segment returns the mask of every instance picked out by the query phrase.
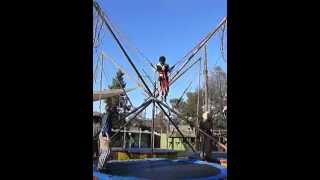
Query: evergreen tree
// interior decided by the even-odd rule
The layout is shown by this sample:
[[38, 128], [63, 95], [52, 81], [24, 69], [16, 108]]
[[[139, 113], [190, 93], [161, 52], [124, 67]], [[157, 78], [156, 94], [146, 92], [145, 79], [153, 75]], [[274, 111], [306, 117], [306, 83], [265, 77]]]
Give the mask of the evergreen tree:
[[[111, 85], [108, 86], [110, 90], [111, 89], [119, 89], [124, 88], [126, 87], [126, 83], [124, 81], [124, 77], [123, 79], [124, 73], [120, 70], [118, 70], [115, 77], [112, 80], [112, 81]], [[105, 100], [106, 106], [110, 107], [115, 106], [118, 108], [120, 108], [124, 106], [124, 100], [120, 101], [122, 95], [118, 96], [116, 96], [109, 98]]]
[[[118, 116], [115, 116], [114, 120], [113, 118], [112, 121], [112, 125], [115, 129], [119, 128], [126, 123], [125, 122], [124, 118], [125, 116], [125, 111], [127, 107], [127, 100], [124, 94], [121, 94], [121, 95], [108, 98], [105, 100], [106, 106], [106, 108], [111, 107], [116, 107], [118, 111]], [[126, 83], [124, 81], [124, 77], [123, 79], [124, 73], [120, 70], [118, 70], [115, 77], [112, 80], [112, 81], [111, 85], [108, 86], [110, 90], [111, 89], [121, 89], [126, 87]]]

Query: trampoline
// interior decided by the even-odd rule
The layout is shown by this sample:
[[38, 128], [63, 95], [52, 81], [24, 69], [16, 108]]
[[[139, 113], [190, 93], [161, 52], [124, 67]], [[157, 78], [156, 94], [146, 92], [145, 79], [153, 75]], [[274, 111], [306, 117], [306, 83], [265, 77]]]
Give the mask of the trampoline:
[[149, 158], [151, 159], [138, 160], [116, 161], [109, 161], [105, 169], [101, 171], [97, 171], [95, 165], [93, 168], [93, 179], [98, 180], [115, 179], [113, 180], [124, 179], [159, 179], [163, 180], [164, 179], [170, 180], [171, 179], [178, 179], [211, 180], [222, 180], [226, 179], [227, 175], [227, 169], [219, 165], [214, 163], [210, 163], [198, 160], [182, 159], [178, 159], [174, 160], [161, 158]]
[[113, 152], [124, 152], [128, 153], [143, 154], [174, 154], [177, 152], [174, 150], [163, 149], [155, 148], [152, 153], [152, 149], [150, 148], [124, 148], [126, 149], [120, 148], [111, 148]]
[[124, 148], [126, 149], [120, 148], [112, 148], [111, 159], [116, 160], [124, 160], [137, 159], [156, 158], [163, 158], [176, 159], [177, 157], [177, 152], [173, 150], [161, 149], [154, 149], [153, 152], [151, 148]]

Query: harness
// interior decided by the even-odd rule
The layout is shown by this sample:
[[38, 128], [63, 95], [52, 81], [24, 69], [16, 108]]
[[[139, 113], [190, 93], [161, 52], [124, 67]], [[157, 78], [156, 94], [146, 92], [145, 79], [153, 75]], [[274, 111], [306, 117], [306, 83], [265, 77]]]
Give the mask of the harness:
[[158, 64], [158, 65], [160, 68], [158, 69], [159, 77], [160, 84], [160, 88], [162, 95], [162, 96], [166, 96], [168, 91], [169, 87], [168, 79], [166, 71], [168, 70], [164, 68], [166, 68], [165, 66], [167, 65], [162, 65]]

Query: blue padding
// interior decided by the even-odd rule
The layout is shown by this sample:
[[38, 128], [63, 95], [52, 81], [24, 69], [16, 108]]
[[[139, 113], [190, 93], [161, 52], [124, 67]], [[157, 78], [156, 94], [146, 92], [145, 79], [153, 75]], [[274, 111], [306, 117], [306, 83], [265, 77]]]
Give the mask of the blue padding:
[[93, 175], [94, 176], [98, 179], [96, 180], [136, 180], [140, 179], [141, 180], [141, 178], [137, 178], [128, 176], [124, 177], [125, 176], [114, 176], [106, 174], [105, 174], [98, 172], [94, 172]]
[[[206, 161], [195, 160], [194, 163], [197, 164], [204, 164], [209, 165], [216, 168], [220, 170], [220, 172], [217, 176], [210, 178], [212, 177], [208, 177], [211, 179], [213, 178], [214, 179], [220, 179], [226, 177], [227, 177], [227, 168], [224, 167], [218, 164], [214, 163], [204, 162]], [[208, 178], [204, 178], [207, 179], [208, 179]]]
[[[203, 164], [211, 166], [220, 170], [220, 173], [214, 176], [206, 177], [202, 178], [188, 179], [191, 180], [219, 180], [223, 179], [227, 177], [227, 169], [222, 166], [218, 165], [220, 164], [213, 163], [197, 160], [172, 160], [170, 161], [176, 162], [183, 161], [187, 162], [191, 162], [195, 164]], [[142, 179], [128, 176], [116, 176], [108, 174], [105, 174], [97, 171], [95, 164], [93, 167], [93, 177], [94, 175], [97, 179], [98, 180], [121, 180], [119, 179], [128, 180], [133, 180]], [[161, 160], [164, 158], [150, 158], [148, 159], [143, 160], [145, 161], [152, 161]], [[124, 160], [123, 162], [125, 162]]]
[[[152, 149], [150, 148], [124, 148], [126, 149], [118, 148], [112, 148], [112, 151], [122, 151], [130, 153], [152, 153]], [[176, 153], [176, 151], [175, 150], [159, 149], [154, 149], [154, 151], [153, 151], [155, 154], [160, 153], [166, 154], [171, 153]]]

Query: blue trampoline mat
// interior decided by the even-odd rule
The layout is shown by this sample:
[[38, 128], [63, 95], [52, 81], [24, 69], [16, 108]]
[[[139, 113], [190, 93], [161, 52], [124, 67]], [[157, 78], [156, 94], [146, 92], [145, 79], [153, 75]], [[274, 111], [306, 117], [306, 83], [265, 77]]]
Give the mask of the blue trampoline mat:
[[98, 180], [115, 179], [182, 179], [215, 180], [221, 180], [227, 177], [227, 170], [218, 164], [212, 163], [196, 160], [175, 160], [154, 158], [154, 159], [137, 160], [119, 161], [111, 161], [107, 164], [105, 169], [99, 172], [94, 168], [93, 174]]
[[[118, 151], [132, 153], [137, 153], [150, 154], [152, 153], [152, 149], [150, 148], [124, 148], [126, 149], [120, 148], [113, 148], [111, 149], [114, 153], [114, 151]], [[174, 150], [161, 149], [155, 148], [157, 149], [154, 149], [153, 153], [157, 154], [161, 154], [176, 153], [176, 151]]]

